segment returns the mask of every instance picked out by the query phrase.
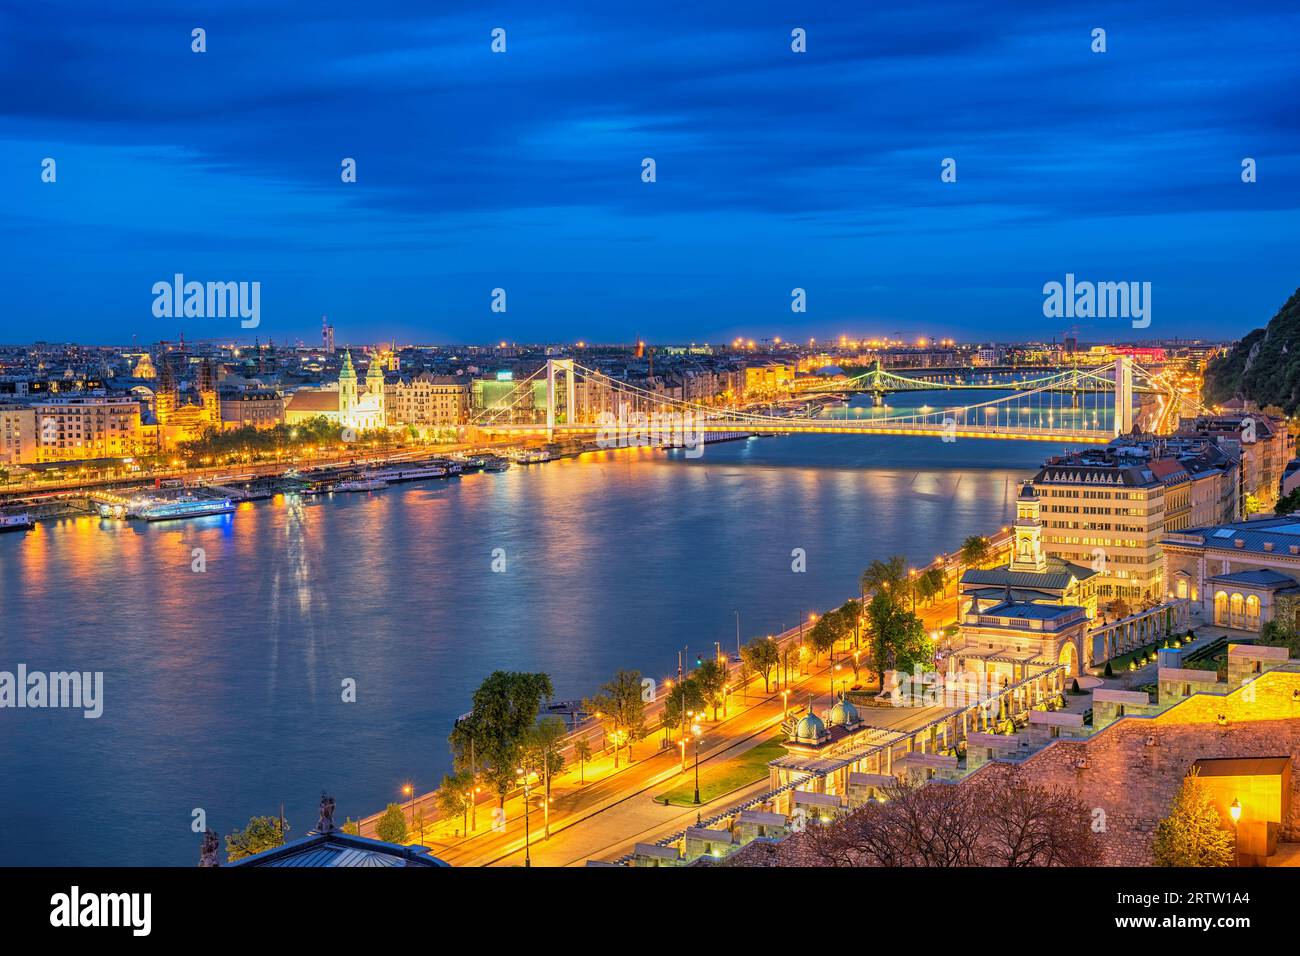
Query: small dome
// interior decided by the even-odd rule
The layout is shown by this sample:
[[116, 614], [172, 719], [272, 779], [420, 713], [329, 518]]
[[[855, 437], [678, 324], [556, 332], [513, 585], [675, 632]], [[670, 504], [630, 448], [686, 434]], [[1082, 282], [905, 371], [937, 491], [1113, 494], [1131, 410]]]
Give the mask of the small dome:
[[795, 742], [818, 743], [827, 735], [824, 723], [813, 712], [812, 705], [810, 704], [806, 715], [795, 724], [794, 737]]
[[841, 692], [837, 701], [830, 711], [828, 720], [831, 726], [847, 726], [857, 723], [859, 719], [857, 707], [846, 699], [844, 692]]

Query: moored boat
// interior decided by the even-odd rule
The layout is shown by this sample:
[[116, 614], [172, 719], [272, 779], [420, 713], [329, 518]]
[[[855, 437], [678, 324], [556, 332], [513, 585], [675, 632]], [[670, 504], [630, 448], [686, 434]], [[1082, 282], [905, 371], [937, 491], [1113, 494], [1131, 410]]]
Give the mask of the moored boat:
[[0, 533], [26, 531], [34, 528], [34, 522], [30, 515], [25, 513], [21, 514], [0, 516]]
[[388, 488], [388, 482], [379, 478], [362, 478], [339, 482], [333, 487], [333, 491], [344, 492], [368, 492]]

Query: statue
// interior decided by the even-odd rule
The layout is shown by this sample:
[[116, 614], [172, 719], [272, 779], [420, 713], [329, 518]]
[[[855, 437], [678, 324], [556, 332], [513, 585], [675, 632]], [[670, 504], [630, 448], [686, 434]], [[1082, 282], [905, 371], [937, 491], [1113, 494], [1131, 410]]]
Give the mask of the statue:
[[219, 866], [217, 855], [219, 844], [218, 835], [211, 827], [207, 827], [203, 835], [199, 867], [215, 867]]
[[336, 828], [333, 819], [335, 808], [335, 801], [333, 797], [322, 793], [320, 804], [320, 816], [316, 827], [317, 833], [326, 834], [333, 832]]

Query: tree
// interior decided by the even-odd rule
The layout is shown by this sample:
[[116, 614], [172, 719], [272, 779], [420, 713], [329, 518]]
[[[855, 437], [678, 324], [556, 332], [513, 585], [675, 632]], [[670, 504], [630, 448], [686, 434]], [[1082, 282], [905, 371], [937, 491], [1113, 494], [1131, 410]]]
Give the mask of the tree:
[[1274, 510], [1276, 515], [1283, 516], [1295, 513], [1300, 507], [1300, 487], [1296, 487], [1276, 502]]
[[237, 830], [226, 836], [227, 859], [232, 863], [249, 856], [283, 845], [285, 834], [291, 829], [286, 822], [282, 830], [279, 818], [267, 816], [256, 816], [251, 818], [245, 830]]
[[554, 694], [550, 678], [544, 673], [496, 671], [483, 681], [473, 696], [473, 708], [466, 717], [457, 722], [449, 738], [456, 770], [475, 770], [497, 795], [499, 807], [504, 807], [505, 796], [516, 786], [522, 743], [535, 722], [542, 703]]
[[551, 782], [554, 776], [563, 771], [564, 763], [561, 747], [567, 733], [564, 721], [558, 716], [551, 715], [542, 718], [534, 725], [524, 742], [524, 767], [537, 773], [543, 782], [544, 834], [549, 838], [549, 808], [551, 800]]
[[933, 655], [933, 646], [926, 633], [922, 621], [915, 614], [903, 607], [887, 591], [876, 594], [868, 606], [868, 613], [875, 666], [882, 676], [885, 669], [891, 668], [901, 671], [912, 671], [916, 665], [931, 663]]
[[378, 838], [383, 841], [393, 843], [404, 843], [408, 835], [407, 823], [401, 807], [396, 803], [389, 803], [377, 824], [376, 831]]
[[692, 674], [676, 686], [664, 699], [663, 725], [670, 730], [681, 727], [685, 722], [685, 715], [689, 712], [702, 712], [706, 703], [704, 693], [696, 675]]
[[[1080, 866], [1097, 859], [1097, 838], [1090, 828], [1088, 810], [1071, 792], [1030, 785], [1013, 776], [969, 781], [957, 785], [900, 783], [885, 790], [886, 802], [870, 802], [830, 826], [811, 826], [801, 835], [810, 865], [915, 867]], [[998, 806], [998, 813], [989, 813], [989, 806]]]
[[914, 590], [916, 595], [922, 603], [928, 602], [942, 591], [946, 585], [946, 574], [941, 568], [932, 566], [917, 575], [914, 581]]
[[591, 759], [592, 751], [589, 743], [584, 737], [576, 741], [573, 746], [574, 755], [574, 759], [579, 762], [580, 772], [580, 783], [585, 783], [585, 763]]
[[618, 752], [621, 744], [626, 744], [628, 761], [631, 762], [631, 746], [645, 735], [645, 702], [642, 697], [641, 676], [640, 671], [629, 671], [619, 669], [610, 682], [605, 684], [597, 695], [584, 703], [584, 709], [597, 714], [614, 740], [615, 767], [618, 767]]
[[462, 833], [468, 835], [468, 815], [473, 806], [473, 792], [475, 781], [472, 773], [467, 770], [444, 775], [436, 795], [436, 801], [441, 812], [448, 818], [453, 818], [458, 815], [462, 816]]
[[759, 674], [765, 682], [765, 693], [770, 693], [770, 678], [772, 670], [778, 665], [780, 656], [779, 651], [774, 641], [764, 638], [755, 638], [742, 647], [741, 654], [742, 661], [755, 673]]
[[1208, 787], [1200, 780], [1197, 770], [1193, 768], [1185, 778], [1168, 816], [1157, 825], [1153, 848], [1155, 865], [1186, 867], [1224, 867], [1233, 864], [1234, 850], [1232, 835], [1221, 826], [1220, 817]]
[[357, 821], [353, 821], [350, 817], [345, 819], [345, 821], [340, 829], [343, 833], [351, 835], [360, 835], [359, 824]]
[[873, 560], [861, 576], [861, 588], [864, 596], [870, 593], [877, 593], [883, 590], [898, 592], [904, 588], [907, 577], [906, 559], [901, 556], [894, 556], [885, 561]]
[[856, 599], [849, 599], [838, 610], [845, 636], [852, 635], [854, 648], [858, 649], [860, 642], [863, 611], [864, 604]]
[[978, 535], [971, 535], [964, 540], [960, 550], [961, 560], [968, 567], [977, 567], [988, 559], [991, 551], [991, 544], [988, 538]]
[[1295, 628], [1285, 623], [1276, 616], [1262, 627], [1258, 643], [1262, 645], [1276, 647], [1287, 647], [1291, 657], [1300, 656], [1300, 635]]
[[718, 720], [718, 710], [722, 705], [725, 692], [727, 675], [725, 669], [721, 663], [714, 659], [704, 660], [692, 676], [700, 688], [704, 704], [713, 708], [714, 720]]
[[832, 649], [839, 635], [839, 619], [838, 612], [830, 611], [820, 617], [808, 634], [808, 640], [818, 660], [822, 653]]

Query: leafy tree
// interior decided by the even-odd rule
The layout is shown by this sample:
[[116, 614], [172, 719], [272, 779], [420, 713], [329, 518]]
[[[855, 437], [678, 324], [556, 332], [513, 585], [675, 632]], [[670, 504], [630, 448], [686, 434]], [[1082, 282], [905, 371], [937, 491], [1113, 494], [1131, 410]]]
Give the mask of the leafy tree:
[[1300, 487], [1295, 487], [1288, 494], [1278, 499], [1274, 510], [1276, 515], [1281, 516], [1292, 514], [1300, 510]]
[[971, 535], [964, 540], [960, 550], [961, 560], [968, 567], [977, 567], [990, 558], [991, 544], [988, 538], [978, 535]]
[[378, 838], [383, 841], [397, 844], [404, 843], [408, 835], [407, 823], [401, 807], [395, 803], [389, 803], [386, 809], [377, 824], [376, 831]]
[[808, 642], [819, 660], [821, 654], [833, 648], [835, 642], [839, 636], [839, 619], [838, 612], [830, 611], [820, 617], [808, 634]]
[[868, 616], [871, 632], [875, 665], [882, 675], [885, 669], [892, 668], [901, 671], [911, 671], [915, 666], [932, 662], [933, 648], [920, 618], [899, 604], [888, 592], [877, 594], [868, 606]]
[[862, 602], [856, 599], [850, 599], [838, 609], [845, 636], [852, 635], [854, 649], [858, 648], [860, 643], [862, 619], [864, 606]]
[[1258, 643], [1262, 645], [1276, 647], [1287, 647], [1291, 657], [1300, 656], [1300, 635], [1295, 628], [1275, 617], [1262, 626]]
[[360, 835], [359, 824], [357, 821], [353, 821], [350, 817], [345, 819], [345, 821], [340, 829], [343, 833], [353, 835]]
[[515, 787], [523, 742], [535, 722], [542, 703], [554, 694], [549, 676], [542, 673], [496, 671], [484, 680], [473, 696], [473, 707], [470, 713], [456, 724], [449, 738], [456, 770], [474, 769], [497, 795], [499, 807], [504, 807], [505, 796]]
[[235, 862], [246, 857], [283, 845], [285, 834], [291, 829], [286, 822], [282, 831], [279, 818], [267, 816], [256, 816], [251, 818], [245, 830], [237, 830], [226, 836], [227, 857], [229, 862]]
[[448, 818], [454, 818], [457, 814], [462, 816], [462, 833], [468, 835], [468, 815], [473, 806], [473, 790], [475, 782], [472, 773], [467, 770], [444, 775], [436, 795], [436, 801], [441, 812]]
[[591, 760], [592, 752], [589, 742], [584, 738], [576, 740], [573, 746], [574, 755], [574, 759], [579, 762], [580, 772], [580, 783], [585, 783], [585, 763]]
[[1186, 867], [1224, 867], [1233, 864], [1234, 848], [1232, 835], [1221, 826], [1219, 815], [1208, 787], [1200, 780], [1198, 772], [1194, 769], [1185, 777], [1168, 816], [1157, 825], [1153, 848], [1155, 865]]
[[699, 686], [704, 703], [713, 709], [714, 720], [718, 720], [718, 710], [722, 706], [724, 697], [727, 677], [725, 668], [720, 662], [714, 659], [704, 661], [697, 669], [692, 676]]
[[672, 690], [664, 699], [663, 725], [671, 730], [680, 728], [684, 722], [685, 715], [689, 712], [702, 712], [706, 704], [705, 695], [697, 676], [698, 672], [687, 677]]
[[564, 765], [561, 749], [567, 730], [562, 718], [551, 715], [540, 719], [531, 730], [525, 740], [523, 766], [530, 771], [538, 774], [543, 783], [544, 833], [549, 838], [549, 808], [551, 800], [551, 783], [555, 775], [563, 771]]
[[1107, 660], [1105, 663], [1103, 674], [1105, 678], [1113, 678], [1114, 674], [1111, 661]]
[[916, 576], [914, 583], [914, 592], [922, 603], [928, 602], [943, 591], [946, 584], [946, 575], [942, 568], [931, 566]]
[[765, 693], [770, 693], [770, 678], [772, 670], [778, 665], [780, 656], [779, 651], [774, 641], [763, 638], [755, 638], [742, 647], [741, 654], [742, 661], [755, 673], [759, 674], [765, 682]]
[[645, 736], [645, 702], [642, 697], [641, 676], [640, 671], [630, 671], [619, 669], [610, 682], [605, 684], [597, 695], [584, 703], [585, 710], [599, 714], [602, 722], [614, 740], [615, 767], [618, 767], [618, 753], [620, 744], [626, 744], [627, 756], [630, 763], [632, 744]]
[[904, 588], [907, 578], [906, 558], [900, 556], [894, 556], [885, 561], [873, 560], [861, 576], [861, 587], [863, 595], [878, 593], [882, 590], [898, 593]]

